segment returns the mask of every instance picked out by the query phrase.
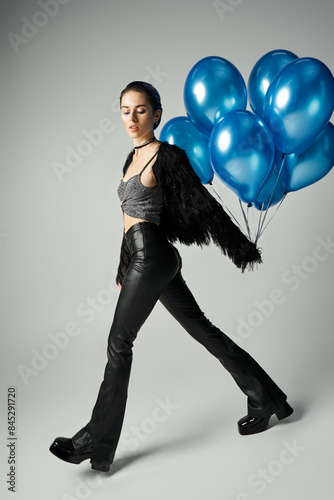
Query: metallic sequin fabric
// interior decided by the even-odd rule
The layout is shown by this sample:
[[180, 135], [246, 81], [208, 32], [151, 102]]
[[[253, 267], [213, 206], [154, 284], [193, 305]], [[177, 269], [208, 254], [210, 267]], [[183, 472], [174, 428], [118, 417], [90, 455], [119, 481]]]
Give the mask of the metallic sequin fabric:
[[158, 224], [160, 223], [160, 215], [163, 205], [161, 190], [159, 186], [153, 187], [145, 187], [140, 181], [140, 177], [141, 173], [137, 174], [126, 181], [121, 181], [117, 191], [121, 202], [121, 207], [126, 214], [130, 216]]

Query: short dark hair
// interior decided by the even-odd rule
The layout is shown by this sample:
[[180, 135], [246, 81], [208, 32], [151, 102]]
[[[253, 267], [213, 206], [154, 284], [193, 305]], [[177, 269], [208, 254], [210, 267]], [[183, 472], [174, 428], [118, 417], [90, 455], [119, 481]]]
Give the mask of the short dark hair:
[[[145, 94], [153, 110], [154, 114], [156, 110], [160, 109], [162, 114], [162, 108], [160, 95], [154, 86], [149, 83], [141, 81], [133, 81], [128, 84], [122, 91], [120, 95], [120, 104], [121, 106], [122, 96], [129, 91], [134, 91], [139, 92]], [[161, 119], [161, 114], [159, 119], [154, 125], [154, 129], [157, 128], [160, 123]]]

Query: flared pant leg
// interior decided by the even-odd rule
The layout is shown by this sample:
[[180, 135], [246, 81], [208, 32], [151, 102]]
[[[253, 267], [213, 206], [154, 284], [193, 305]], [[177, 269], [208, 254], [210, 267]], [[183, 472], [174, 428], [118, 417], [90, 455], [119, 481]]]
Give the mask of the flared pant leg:
[[232, 376], [239, 387], [247, 397], [248, 415], [261, 417], [273, 414], [285, 402], [287, 397], [255, 360], [219, 329], [210, 322], [201, 310], [182, 276], [180, 270], [167, 286], [160, 297], [160, 301], [170, 313], [185, 329], [191, 336], [205, 347], [212, 355], [216, 357]]
[[128, 245], [131, 251], [131, 262], [126, 274], [116, 307], [114, 317], [109, 336], [107, 349], [108, 361], [105, 369], [104, 376], [90, 422], [85, 426], [87, 431], [91, 434], [93, 442], [92, 462], [113, 461], [114, 456], [119, 439], [124, 418], [133, 353], [132, 348], [138, 332], [152, 310], [163, 290], [175, 275], [180, 267], [180, 257], [178, 251], [168, 242], [155, 224], [149, 223], [137, 223], [126, 234]]

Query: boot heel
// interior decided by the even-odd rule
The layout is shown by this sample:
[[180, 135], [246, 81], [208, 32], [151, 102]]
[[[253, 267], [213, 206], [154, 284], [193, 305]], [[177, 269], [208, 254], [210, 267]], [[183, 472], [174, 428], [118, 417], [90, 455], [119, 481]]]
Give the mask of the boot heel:
[[294, 410], [293, 409], [286, 401], [281, 407], [277, 410], [276, 415], [278, 419], [278, 420], [282, 420], [286, 418], [292, 414]]
[[107, 472], [110, 470], [110, 465], [111, 465], [109, 461], [104, 461], [99, 463], [94, 461], [91, 461], [91, 468], [98, 471]]

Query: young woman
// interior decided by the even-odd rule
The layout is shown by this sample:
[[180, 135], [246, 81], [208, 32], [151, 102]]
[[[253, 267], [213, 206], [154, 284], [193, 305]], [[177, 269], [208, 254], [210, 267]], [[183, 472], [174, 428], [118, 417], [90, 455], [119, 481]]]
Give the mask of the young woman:
[[227, 369], [247, 398], [248, 414], [238, 422], [239, 432], [244, 435], [260, 432], [267, 428], [270, 417], [275, 414], [281, 420], [294, 412], [287, 402], [287, 397], [255, 360], [208, 320], [197, 304], [181, 274], [182, 261], [179, 253], [172, 243], [177, 240], [188, 245], [195, 243], [199, 245], [208, 244], [211, 240], [242, 270], [262, 261], [258, 250], [230, 219], [221, 206], [209, 193], [193, 170], [184, 151], [176, 146], [154, 139], [154, 129], [160, 124], [162, 109], [159, 94], [153, 86], [144, 82], [132, 82], [121, 92], [120, 103], [123, 122], [127, 132], [133, 140], [134, 148], [127, 157], [118, 191], [124, 218], [124, 232], [121, 250], [121, 257], [116, 281], [121, 289], [109, 335], [107, 352], [108, 360], [99, 393], [89, 423], [71, 438], [56, 438], [49, 450], [60, 459], [76, 464], [90, 458], [92, 469], [108, 471], [113, 460], [121, 431], [125, 410], [132, 359], [132, 347], [137, 334], [158, 300], [162, 303], [191, 336], [203, 345]]

